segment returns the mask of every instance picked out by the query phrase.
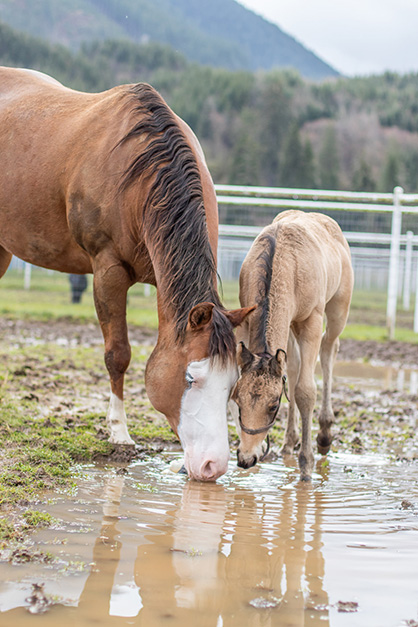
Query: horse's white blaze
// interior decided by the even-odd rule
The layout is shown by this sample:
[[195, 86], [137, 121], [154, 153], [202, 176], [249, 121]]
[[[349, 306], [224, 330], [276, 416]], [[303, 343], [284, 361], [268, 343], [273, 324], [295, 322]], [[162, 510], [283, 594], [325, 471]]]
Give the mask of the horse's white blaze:
[[232, 363], [225, 366], [214, 360], [205, 359], [197, 362], [192, 362], [188, 365], [186, 378], [189, 382], [189, 386], [184, 392], [181, 404], [178, 433], [185, 455], [185, 465], [189, 475], [194, 479], [203, 480], [213, 480], [226, 472], [229, 458], [229, 449], [227, 423], [227, 405], [230, 392], [237, 379], [238, 374], [236, 366]]
[[107, 422], [110, 433], [109, 442], [116, 444], [134, 444], [134, 442], [129, 435], [127, 428], [127, 419], [122, 400], [118, 398], [115, 394], [111, 393], [110, 402], [107, 417]]

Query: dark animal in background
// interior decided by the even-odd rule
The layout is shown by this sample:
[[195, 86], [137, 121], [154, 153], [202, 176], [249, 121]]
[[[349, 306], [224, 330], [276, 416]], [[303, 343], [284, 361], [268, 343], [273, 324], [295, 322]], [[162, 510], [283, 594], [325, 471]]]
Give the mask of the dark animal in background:
[[86, 275], [69, 274], [69, 280], [71, 288], [71, 303], [80, 303], [83, 292], [87, 289], [88, 284]]

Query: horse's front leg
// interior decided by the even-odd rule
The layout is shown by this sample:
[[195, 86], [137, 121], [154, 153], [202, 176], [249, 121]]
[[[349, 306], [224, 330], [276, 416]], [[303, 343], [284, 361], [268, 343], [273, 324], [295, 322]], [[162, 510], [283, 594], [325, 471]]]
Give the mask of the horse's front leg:
[[323, 319], [321, 314], [314, 312], [309, 318], [298, 326], [296, 335], [299, 342], [301, 363], [300, 368], [299, 378], [295, 388], [295, 399], [301, 415], [302, 434], [301, 443], [301, 447], [299, 455], [299, 464], [302, 481], [310, 481], [314, 463], [314, 457], [312, 447], [312, 437], [311, 432], [312, 418], [316, 397], [316, 385], [314, 375], [314, 371], [321, 340]]
[[126, 319], [126, 310], [127, 294], [131, 281], [124, 267], [117, 261], [100, 263], [96, 260], [94, 267], [94, 301], [104, 340], [105, 348], [105, 363], [109, 374], [111, 390], [110, 402], [107, 417], [107, 423], [110, 433], [109, 442], [117, 444], [134, 444], [127, 430], [127, 420], [123, 402], [123, 395], [124, 375], [130, 363], [131, 353], [128, 337]]

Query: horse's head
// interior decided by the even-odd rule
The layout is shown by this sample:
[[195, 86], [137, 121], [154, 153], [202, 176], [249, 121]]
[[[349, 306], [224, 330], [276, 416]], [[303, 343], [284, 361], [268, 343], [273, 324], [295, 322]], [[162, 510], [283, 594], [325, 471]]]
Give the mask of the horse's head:
[[227, 405], [231, 391], [237, 379], [236, 348], [233, 328], [241, 324], [253, 307], [229, 311], [223, 310], [211, 303], [205, 302], [194, 306], [189, 313], [186, 331], [181, 341], [174, 340], [172, 335], [160, 333], [158, 342], [148, 362], [146, 372], [146, 390], [153, 406], [166, 416], [172, 428], [180, 439], [185, 455], [185, 466], [190, 477], [198, 480], [213, 481], [226, 472], [229, 458], [229, 449], [227, 425]]
[[237, 354], [238, 364], [242, 370], [233, 392], [232, 397], [238, 407], [239, 411], [238, 428], [240, 436], [240, 444], [237, 452], [238, 466], [245, 468], [253, 467], [263, 455], [263, 442], [269, 430], [275, 423], [279, 409], [282, 395], [285, 391], [285, 367], [286, 355], [283, 350], [278, 350], [274, 356], [267, 353], [259, 354], [253, 354], [246, 347], [243, 342], [239, 343]]

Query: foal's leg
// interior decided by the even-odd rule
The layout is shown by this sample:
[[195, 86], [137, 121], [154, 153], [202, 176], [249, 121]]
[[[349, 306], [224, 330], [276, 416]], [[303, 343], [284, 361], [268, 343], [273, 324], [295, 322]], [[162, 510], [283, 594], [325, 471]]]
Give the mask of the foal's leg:
[[126, 416], [123, 404], [123, 391], [124, 375], [130, 362], [131, 352], [128, 337], [126, 319], [126, 310], [127, 292], [131, 284], [129, 277], [126, 271], [118, 261], [104, 263], [94, 263], [94, 297], [96, 309], [104, 339], [105, 347], [105, 363], [110, 377], [111, 391], [110, 403], [107, 418], [107, 422], [110, 433], [109, 442], [119, 444], [134, 444], [128, 433]]
[[0, 278], [4, 275], [10, 263], [12, 256], [12, 254], [7, 251], [2, 247], [0, 245]]
[[298, 380], [300, 367], [300, 359], [299, 348], [292, 332], [290, 331], [287, 349], [287, 358], [288, 393], [289, 399], [288, 416], [284, 439], [284, 443], [280, 451], [282, 455], [292, 454], [295, 448], [299, 443], [298, 414], [298, 409], [295, 400], [295, 387]]
[[334, 362], [339, 346], [339, 336], [343, 330], [348, 316], [350, 298], [338, 292], [328, 303], [325, 310], [327, 320], [325, 333], [322, 338], [320, 350], [320, 358], [323, 377], [323, 386], [322, 403], [319, 418], [320, 429], [317, 436], [317, 447], [319, 453], [324, 455], [328, 453], [332, 442], [331, 427], [334, 422], [334, 415], [331, 402], [332, 380]]
[[311, 431], [312, 418], [316, 397], [316, 386], [314, 376], [314, 370], [320, 346], [323, 322], [323, 316], [318, 312], [314, 312], [307, 320], [302, 323], [295, 326], [295, 331], [300, 349], [301, 364], [300, 369], [299, 378], [295, 388], [295, 399], [301, 415], [302, 434], [301, 445], [301, 449], [299, 455], [299, 464], [301, 475], [301, 480], [306, 481], [310, 481], [314, 462]]

